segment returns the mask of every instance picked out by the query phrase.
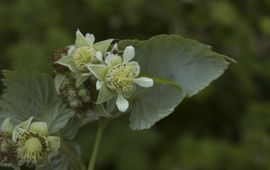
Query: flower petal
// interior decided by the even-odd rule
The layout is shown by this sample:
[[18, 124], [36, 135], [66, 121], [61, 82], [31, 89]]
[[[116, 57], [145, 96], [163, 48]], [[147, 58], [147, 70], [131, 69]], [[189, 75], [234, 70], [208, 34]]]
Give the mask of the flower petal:
[[90, 45], [87, 40], [79, 30], [80, 29], [77, 29], [76, 34], [75, 46], [76, 48], [85, 46], [89, 46]]
[[97, 80], [96, 85], [96, 89], [99, 90], [101, 89], [104, 84], [104, 82], [102, 81]]
[[33, 122], [30, 126], [29, 130], [32, 132], [40, 133], [44, 135], [48, 135], [48, 127], [46, 122]]
[[68, 49], [69, 47], [67, 54], [70, 55], [74, 52], [75, 48], [75, 46], [73, 45], [68, 46]]
[[129, 103], [127, 99], [125, 99], [123, 95], [119, 94], [116, 101], [116, 104], [119, 110], [119, 111], [124, 112], [128, 109], [129, 105]]
[[142, 87], [152, 87], [154, 83], [153, 79], [145, 77], [139, 77], [141, 78], [137, 78], [135, 79], [135, 83]]
[[98, 98], [96, 102], [96, 104], [101, 104], [111, 99], [115, 94], [114, 92], [109, 89], [105, 86], [102, 86], [100, 90]]
[[61, 141], [60, 137], [54, 136], [50, 136], [47, 138], [49, 142], [49, 146], [50, 150], [51, 153], [57, 151], [60, 147]]
[[108, 66], [107, 66], [103, 64], [88, 64], [87, 67], [89, 70], [89, 71], [93, 73], [95, 77], [99, 80], [103, 80], [108, 69]]
[[8, 118], [3, 121], [1, 130], [4, 132], [7, 132], [12, 133], [12, 132], [14, 128], [11, 122], [10, 123], [10, 118]]
[[116, 65], [122, 63], [122, 58], [120, 56], [112, 54], [109, 54], [105, 59], [105, 63], [110, 66]]
[[100, 61], [102, 62], [103, 60], [103, 56], [102, 52], [98, 51], [96, 53], [96, 58]]
[[94, 46], [95, 50], [100, 51], [104, 54], [106, 53], [109, 47], [113, 40], [114, 39], [106, 39], [108, 40], [101, 41], [94, 44]]
[[89, 44], [89, 45], [93, 45], [95, 40], [95, 38], [93, 34], [86, 33], [88, 34], [86, 34], [86, 39]]
[[140, 67], [138, 63], [139, 62], [131, 61], [133, 62], [128, 62], [128, 66], [131, 66], [134, 74], [135, 74], [135, 78], [136, 77], [140, 74]]
[[127, 47], [126, 47], [124, 51], [123, 56], [124, 63], [128, 63], [133, 57], [134, 59], [135, 53], [135, 48], [133, 46], [129, 46]]

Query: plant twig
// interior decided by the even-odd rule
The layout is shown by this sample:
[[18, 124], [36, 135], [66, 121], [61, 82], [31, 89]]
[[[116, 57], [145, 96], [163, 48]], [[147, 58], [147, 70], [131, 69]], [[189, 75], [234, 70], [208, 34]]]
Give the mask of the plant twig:
[[89, 163], [88, 170], [94, 170], [96, 160], [98, 151], [102, 136], [103, 136], [103, 133], [107, 126], [109, 121], [108, 117], [107, 119], [101, 120], [99, 123], [99, 124], [96, 137], [94, 146], [91, 157]]

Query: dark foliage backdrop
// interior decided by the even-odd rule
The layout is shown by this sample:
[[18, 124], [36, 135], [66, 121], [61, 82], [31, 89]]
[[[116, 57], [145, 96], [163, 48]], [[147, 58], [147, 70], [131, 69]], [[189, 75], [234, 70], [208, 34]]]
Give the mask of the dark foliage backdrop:
[[[51, 73], [50, 58], [54, 50], [60, 48], [73, 42], [75, 31], [78, 27], [83, 32], [94, 33], [99, 41], [111, 37], [120, 39], [133, 38], [145, 39], [157, 34], [170, 33], [176, 33], [186, 37], [196, 39], [204, 43], [213, 45], [214, 50], [234, 58], [239, 62], [232, 65], [225, 75], [195, 97], [184, 101], [171, 116], [160, 122], [150, 130], [135, 132], [130, 131], [125, 117], [111, 123], [103, 141], [97, 168], [101, 170], [155, 170], [270, 170], [270, 36], [270, 0], [130, 0], [0, 0], [0, 69], [23, 70], [34, 70]], [[76, 138], [82, 147], [84, 160], [87, 161], [94, 138], [96, 123], [84, 128]]]

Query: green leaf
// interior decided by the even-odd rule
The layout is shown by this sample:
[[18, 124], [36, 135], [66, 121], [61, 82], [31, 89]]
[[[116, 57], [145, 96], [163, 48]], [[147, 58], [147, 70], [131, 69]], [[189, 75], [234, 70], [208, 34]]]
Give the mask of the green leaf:
[[49, 132], [53, 133], [57, 132], [65, 126], [70, 118], [75, 114], [71, 109], [67, 109], [58, 97], [55, 89], [54, 80], [50, 76], [46, 74], [36, 73], [18, 72], [4, 71], [5, 78], [3, 82], [6, 87], [3, 94], [0, 99], [0, 104], [3, 112], [8, 113], [8, 116], [24, 121], [28, 119], [33, 116], [35, 120], [43, 121], [48, 123]]
[[85, 170], [85, 168], [82, 164], [81, 159], [81, 152], [80, 147], [77, 143], [73, 142], [67, 142], [61, 141], [61, 152], [54, 156], [50, 163], [44, 167], [38, 167], [35, 169], [40, 170]]
[[185, 93], [181, 90], [172, 86], [165, 85], [161, 84], [156, 84], [151, 88], [147, 89], [139, 88], [137, 91], [134, 101], [132, 102], [132, 106], [130, 120], [131, 124], [130, 122], [131, 129], [136, 130], [147, 129], [154, 125], [156, 122], [164, 118], [174, 111], [174, 110], [179, 103], [184, 99], [185, 95]]
[[178, 90], [182, 90], [183, 89], [179, 86], [180, 85], [175, 82], [174, 81], [161, 78], [149, 75], [144, 74], [140, 74], [140, 76], [142, 76], [150, 78], [154, 80], [154, 83], [167, 85], [174, 86], [174, 87], [180, 89]]
[[63, 82], [66, 78], [66, 76], [61, 74], [56, 74], [55, 79], [55, 87], [58, 94], [60, 93], [60, 88]]
[[67, 156], [68, 160], [73, 166], [69, 166], [71, 169], [71, 167], [75, 167], [76, 170], [84, 170], [85, 168], [82, 163], [81, 160], [81, 152], [80, 147], [77, 143], [73, 142], [67, 142], [61, 141], [61, 151], [65, 156], [66, 158]]
[[[229, 65], [229, 61], [234, 61], [226, 56], [211, 51], [211, 47], [190, 39], [187, 39], [177, 35], [160, 35], [145, 41], [129, 40], [120, 41], [119, 46], [122, 50], [126, 46], [130, 45], [134, 46], [136, 55], [134, 59], [140, 64], [141, 71], [147, 75], [152, 75], [159, 78], [158, 79], [154, 79], [156, 83], [154, 87], [143, 91], [141, 90], [137, 90], [137, 95], [134, 101], [130, 119], [132, 129], [142, 129], [149, 128], [158, 121], [169, 115], [182, 100], [187, 96], [193, 96], [208, 85], [214, 80], [220, 76]], [[175, 83], [183, 89], [181, 90], [175, 88]]]
[[59, 154], [55, 156], [54, 157], [48, 165], [40, 167], [36, 167], [36, 170], [60, 170], [58, 169], [67, 170], [75, 170], [77, 169], [73, 166], [71, 164], [67, 157], [62, 156], [64, 155]]
[[[81, 116], [82, 121], [81, 123], [81, 127], [89, 123], [99, 120], [101, 116], [101, 114], [105, 114], [103, 112], [105, 111], [98, 108], [97, 109], [95, 105], [92, 109], [91, 107], [91, 110], [88, 110], [82, 118]], [[95, 111], [97, 110], [100, 112]]]
[[84, 119], [77, 117], [79, 116], [74, 116], [73, 118], [69, 120], [66, 126], [62, 129], [61, 129], [60, 133], [64, 138], [69, 140], [73, 140], [77, 134], [82, 124], [82, 122]]

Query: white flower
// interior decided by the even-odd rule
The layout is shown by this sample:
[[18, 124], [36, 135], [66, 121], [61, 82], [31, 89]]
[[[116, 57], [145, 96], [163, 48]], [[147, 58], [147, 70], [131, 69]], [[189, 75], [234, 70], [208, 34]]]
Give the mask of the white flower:
[[[59, 149], [60, 145], [60, 138], [56, 136], [49, 136], [48, 127], [47, 128], [47, 123], [43, 122], [32, 122], [32, 117], [27, 120], [21, 123], [14, 127], [12, 131], [12, 139], [14, 143], [16, 148], [15, 151], [16, 155], [19, 165], [35, 165], [43, 163], [47, 161], [48, 161], [50, 155], [54, 153]], [[10, 122], [10, 119], [7, 119], [3, 122], [5, 122], [2, 126], [2, 130], [7, 130], [11, 133], [11, 128], [12, 126]]]
[[93, 63], [99, 63], [103, 60], [103, 56], [107, 51], [113, 39], [109, 39], [95, 43], [95, 38], [93, 34], [88, 33], [84, 36], [78, 29], [76, 32], [76, 39], [74, 45], [70, 45], [67, 54], [57, 61], [55, 63], [62, 65], [69, 68], [69, 69], [77, 80], [76, 85], [77, 83], [77, 87], [81, 85], [84, 81], [88, 79], [90, 75], [86, 67], [86, 64]]
[[152, 87], [154, 83], [152, 79], [145, 77], [138, 77], [140, 73], [140, 67], [138, 63], [134, 61], [130, 61], [135, 57], [135, 50], [133, 46], [129, 46], [124, 49], [123, 58], [117, 55], [110, 53], [105, 59], [105, 64], [91, 64], [87, 65], [88, 69], [93, 73], [98, 80], [96, 84], [97, 90], [100, 90], [99, 95], [97, 100], [97, 104], [103, 103], [109, 100], [114, 96], [117, 95], [117, 99], [116, 104], [118, 108], [121, 112], [125, 112], [129, 107], [129, 103], [127, 99], [133, 94], [136, 89], [136, 84], [142, 87]]

